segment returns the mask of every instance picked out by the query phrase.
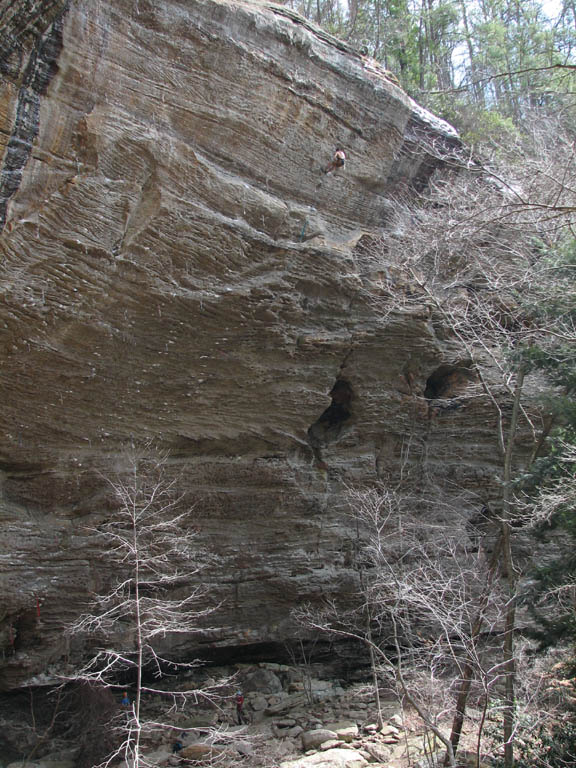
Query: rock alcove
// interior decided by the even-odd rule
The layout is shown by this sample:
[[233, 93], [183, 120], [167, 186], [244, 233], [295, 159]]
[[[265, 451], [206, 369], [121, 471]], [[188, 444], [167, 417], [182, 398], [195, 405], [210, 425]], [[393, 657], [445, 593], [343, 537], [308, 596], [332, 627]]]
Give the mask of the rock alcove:
[[427, 378], [424, 393], [424, 397], [429, 400], [448, 399], [456, 397], [462, 394], [470, 382], [474, 379], [473, 365], [471, 361], [465, 360], [455, 363], [447, 364], [443, 364], [437, 367]]
[[338, 440], [346, 428], [350, 426], [350, 421], [352, 417], [352, 407], [353, 393], [350, 385], [345, 379], [341, 378], [336, 381], [329, 394], [332, 399], [331, 404], [311, 426], [308, 431], [308, 439], [317, 462], [323, 462], [322, 453], [322, 448]]

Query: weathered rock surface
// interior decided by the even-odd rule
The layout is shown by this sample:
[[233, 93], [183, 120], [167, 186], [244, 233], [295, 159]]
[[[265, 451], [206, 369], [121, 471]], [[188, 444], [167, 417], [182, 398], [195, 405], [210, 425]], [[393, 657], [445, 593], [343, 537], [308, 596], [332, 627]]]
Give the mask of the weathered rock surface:
[[325, 742], [337, 739], [337, 735], [334, 731], [322, 728], [303, 732], [300, 736], [302, 742], [302, 746], [305, 751], [311, 749], [317, 749]]
[[371, 755], [372, 759], [381, 762], [385, 762], [389, 759], [390, 755], [390, 747], [380, 744], [376, 743], [372, 744], [368, 743], [364, 745], [364, 749]]
[[346, 722], [339, 722], [335, 723], [328, 723], [326, 728], [336, 733], [337, 738], [345, 742], [351, 742], [358, 737], [358, 727], [356, 723]]
[[55, 761], [48, 760], [44, 761], [33, 762], [27, 761], [16, 761], [9, 764], [6, 768], [75, 768], [75, 765], [73, 761]]
[[283, 688], [281, 681], [273, 671], [265, 668], [260, 668], [246, 676], [242, 683], [242, 687], [243, 691], [249, 693], [254, 692], [258, 692], [266, 694], [272, 694], [281, 692]]
[[[0, 645], [4, 654], [0, 687], [50, 683], [70, 652], [63, 631], [107, 573], [86, 529], [111, 508], [105, 476], [124, 468], [126, 448], [152, 439], [169, 452], [171, 466], [198, 502], [200, 531], [220, 556], [220, 567], [210, 574], [214, 603], [222, 607], [210, 617], [211, 632], [181, 641], [188, 652], [285, 643], [304, 632], [289, 617], [293, 606], [326, 598], [348, 599], [357, 584], [351, 557], [355, 531], [337, 496], [347, 484], [414, 477], [414, 494], [432, 478], [454, 497], [472, 499], [440, 522], [461, 525], [489, 495], [495, 467], [493, 421], [479, 398], [432, 418], [424, 394], [430, 375], [458, 357], [425, 308], [389, 308], [384, 317], [367, 299], [372, 280], [355, 245], [389, 223], [393, 196], [423, 188], [455, 138], [453, 129], [417, 107], [378, 67], [278, 6], [206, 0], [112, 0], [64, 2], [0, 0], [2, 79], [0, 95], [0, 197], [2, 300], [0, 311], [1, 384], [0, 517], [2, 523]], [[322, 172], [338, 145], [348, 153], [346, 168], [327, 175]]]
[[294, 760], [285, 761], [280, 764], [280, 768], [363, 768], [368, 762], [357, 750], [336, 748]]
[[232, 754], [231, 752], [221, 747], [214, 745], [209, 745], [201, 743], [197, 743], [185, 747], [180, 751], [179, 756], [194, 761], [205, 761], [209, 762], [213, 760], [221, 760], [225, 758], [227, 754]]

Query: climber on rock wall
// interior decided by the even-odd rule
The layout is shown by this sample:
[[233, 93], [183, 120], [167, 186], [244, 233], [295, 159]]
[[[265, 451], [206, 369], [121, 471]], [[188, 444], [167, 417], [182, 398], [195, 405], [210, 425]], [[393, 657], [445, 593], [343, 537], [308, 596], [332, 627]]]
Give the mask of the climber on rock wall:
[[329, 164], [326, 166], [325, 171], [326, 174], [336, 170], [336, 169], [344, 167], [346, 158], [344, 151], [338, 148]]

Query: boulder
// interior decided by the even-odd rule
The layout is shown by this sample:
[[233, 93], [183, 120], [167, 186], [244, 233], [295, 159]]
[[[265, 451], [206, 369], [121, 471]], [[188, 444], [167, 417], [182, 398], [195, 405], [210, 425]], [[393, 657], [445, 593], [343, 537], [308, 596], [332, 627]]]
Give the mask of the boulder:
[[330, 730], [336, 732], [338, 739], [339, 739], [348, 743], [351, 742], [358, 737], [359, 731], [357, 724], [349, 721], [341, 721], [343, 722], [329, 723], [326, 727]]
[[293, 718], [283, 718], [285, 719], [280, 719], [275, 721], [275, 725], [279, 728], [290, 728], [296, 725], [296, 720]]
[[309, 713], [308, 717], [308, 721], [310, 724], [310, 729], [317, 727], [323, 727], [323, 720]]
[[273, 706], [269, 704], [267, 711], [267, 715], [273, 715], [285, 713], [297, 707], [301, 707], [306, 704], [307, 699], [304, 693], [288, 695], [277, 704]]
[[320, 751], [326, 751], [330, 749], [339, 748], [343, 746], [342, 740], [337, 739], [331, 739], [324, 742], [320, 745]]
[[293, 739], [296, 738], [302, 734], [304, 729], [298, 724], [294, 724], [290, 727], [282, 726], [278, 723], [274, 723], [272, 726], [272, 731], [275, 736], [280, 739], [284, 739], [289, 738]]
[[[475, 752], [467, 751], [465, 752], [458, 752], [458, 758], [459, 762], [466, 768], [476, 768], [476, 762], [477, 756]], [[486, 761], [481, 760], [478, 768], [490, 768], [490, 764]], [[443, 756], [446, 753], [442, 753]]]
[[289, 698], [289, 694], [283, 691], [282, 691], [268, 697], [268, 707], [276, 707], [281, 704], [285, 699]]
[[260, 723], [263, 722], [265, 715], [266, 711], [264, 710], [259, 710], [253, 712], [250, 719], [252, 725], [255, 725]]
[[258, 695], [253, 696], [249, 699], [249, 703], [254, 711], [261, 711], [265, 710], [268, 706], [268, 702], [265, 696], [256, 694]]
[[337, 739], [337, 734], [331, 730], [320, 728], [318, 729], [306, 731], [301, 734], [302, 747], [306, 751], [310, 749], [318, 749], [324, 742]]
[[250, 743], [240, 742], [233, 745], [234, 750], [244, 757], [254, 757], [254, 747]]
[[335, 748], [325, 752], [321, 752], [294, 760], [286, 761], [280, 763], [280, 768], [362, 768], [368, 764], [367, 760], [360, 754], [357, 751], [349, 749]]
[[443, 764], [445, 753], [441, 752], [436, 752], [432, 754], [427, 754], [425, 758], [416, 763], [415, 768], [441, 768]]
[[262, 694], [274, 694], [282, 691], [282, 684], [275, 672], [269, 669], [259, 668], [248, 675], [244, 680], [242, 687], [245, 693], [255, 691]]
[[178, 723], [178, 729], [183, 730], [196, 729], [208, 731], [216, 724], [216, 715], [213, 713], [203, 713], [183, 718]]
[[373, 759], [379, 762], [386, 762], [390, 758], [391, 750], [387, 747], [383, 745], [376, 743], [366, 742], [363, 747], [370, 755]]
[[[426, 734], [421, 733], [410, 736], [406, 741], [407, 744], [410, 750], [420, 753], [428, 752], [436, 750], [440, 751], [444, 751], [445, 748], [443, 742], [434, 734], [430, 733]], [[449, 734], [446, 733], [444, 737], [448, 738]]]
[[32, 762], [26, 761], [16, 761], [9, 764], [6, 768], [75, 768], [75, 760], [53, 760], [47, 759], [45, 760], [40, 760]]
[[356, 722], [362, 722], [366, 720], [366, 713], [358, 709], [353, 710], [351, 709], [345, 712], [344, 715], [345, 718]]
[[196, 743], [183, 748], [179, 753], [179, 756], [187, 759], [196, 761], [213, 760], [227, 756], [232, 756], [232, 752], [229, 750], [219, 746], [200, 743]]
[[291, 671], [291, 667], [287, 665], [278, 663], [270, 662], [263, 662], [259, 664], [260, 668], [270, 670], [277, 672], [289, 673]]

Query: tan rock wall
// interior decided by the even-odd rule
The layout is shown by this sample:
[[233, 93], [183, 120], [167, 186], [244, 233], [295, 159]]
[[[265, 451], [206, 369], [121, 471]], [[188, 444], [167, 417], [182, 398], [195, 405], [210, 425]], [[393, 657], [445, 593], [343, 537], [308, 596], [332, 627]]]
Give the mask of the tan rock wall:
[[[103, 477], [119, 468], [127, 445], [153, 439], [171, 452], [172, 462], [201, 504], [203, 534], [222, 555], [222, 569], [211, 574], [214, 595], [223, 601], [206, 641], [223, 646], [284, 640], [299, 632], [288, 615], [295, 605], [329, 596], [349, 599], [355, 583], [349, 555], [353, 532], [339, 500], [346, 483], [390, 481], [412, 472], [415, 490], [429, 481], [467, 490], [463, 519], [482, 503], [494, 473], [494, 439], [488, 411], [475, 404], [432, 417], [423, 394], [429, 374], [456, 354], [437, 335], [425, 307], [411, 313], [393, 309], [386, 320], [367, 301], [355, 244], [388, 222], [393, 194], [424, 185], [439, 161], [427, 148], [427, 138], [442, 148], [457, 142], [453, 130], [421, 110], [375, 65], [271, 5], [190, 0], [78, 0], [69, 4], [33, 2], [42, 23], [24, 29], [22, 16], [7, 30], [24, 41], [0, 90], [3, 200], [6, 222], [1, 242], [0, 347], [1, 351], [0, 512], [4, 534], [0, 568], [5, 603], [0, 616], [0, 640], [6, 659], [0, 681], [8, 689], [60, 669], [68, 651], [61, 631], [104, 577], [100, 554], [92, 549], [84, 527], [109, 510]], [[350, 385], [349, 418], [330, 426], [331, 442], [313, 452], [307, 431], [330, 406], [332, 387], [339, 376]], [[39, 107], [17, 175], [9, 152], [19, 134], [18, 107], [25, 96]], [[49, 75], [27, 96], [22, 91], [27, 66], [52, 39]], [[345, 169], [326, 175], [322, 171], [339, 145], [349, 157]], [[14, 4], [0, 1], [4, 19]]]

